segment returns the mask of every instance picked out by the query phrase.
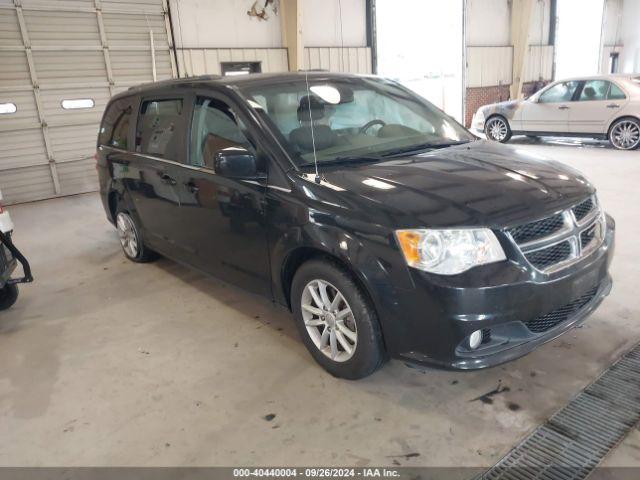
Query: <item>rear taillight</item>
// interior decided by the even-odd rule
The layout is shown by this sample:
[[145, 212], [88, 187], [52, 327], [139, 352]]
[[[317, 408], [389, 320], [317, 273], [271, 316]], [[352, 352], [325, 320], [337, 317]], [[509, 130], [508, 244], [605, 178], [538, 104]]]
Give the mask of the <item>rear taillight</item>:
[[99, 156], [97, 151], [94, 155], [94, 158], [96, 162], [95, 167], [97, 171], [99, 168]]
[[4, 213], [4, 208], [1, 202], [0, 203], [0, 214]]

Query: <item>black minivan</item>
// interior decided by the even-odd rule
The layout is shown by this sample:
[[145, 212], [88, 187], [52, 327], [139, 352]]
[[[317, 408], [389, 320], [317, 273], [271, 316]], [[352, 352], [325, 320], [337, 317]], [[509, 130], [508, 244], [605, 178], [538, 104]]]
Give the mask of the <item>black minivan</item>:
[[394, 81], [372, 76], [304, 72], [178, 79], [131, 88], [109, 101], [99, 133], [97, 157], [101, 196], [109, 220], [116, 226], [126, 257], [142, 263], [161, 254], [268, 297], [290, 309], [305, 344], [317, 362], [334, 375], [354, 379], [370, 375], [390, 357], [410, 363], [460, 369], [483, 368], [517, 358], [581, 323], [610, 291], [612, 282], [608, 272], [614, 245], [614, 220], [603, 211], [592, 184], [575, 170], [509, 146], [478, 140], [448, 115]]

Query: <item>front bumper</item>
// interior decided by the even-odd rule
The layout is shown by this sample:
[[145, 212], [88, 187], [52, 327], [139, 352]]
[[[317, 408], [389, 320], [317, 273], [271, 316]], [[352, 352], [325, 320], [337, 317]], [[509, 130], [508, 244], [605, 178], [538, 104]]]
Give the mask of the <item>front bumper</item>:
[[[401, 343], [394, 356], [413, 364], [438, 366], [454, 369], [476, 369], [494, 366], [525, 355], [540, 345], [552, 340], [585, 321], [611, 290], [612, 282], [608, 272], [614, 249], [615, 223], [608, 215], [605, 239], [600, 247], [573, 265], [549, 275], [537, 275], [515, 262], [504, 262], [477, 268], [453, 277], [431, 275], [415, 270], [411, 272], [415, 288], [397, 292], [399, 305], [403, 312], [403, 331]], [[486, 338], [476, 350], [471, 350], [464, 344], [469, 335], [476, 330], [484, 330]], [[562, 319], [545, 330], [531, 331], [533, 322], [541, 318]], [[567, 305], [580, 306], [567, 313]]]
[[476, 112], [473, 116], [470, 129], [473, 131], [477, 133], [482, 133], [484, 132], [485, 120], [484, 115], [481, 115]]

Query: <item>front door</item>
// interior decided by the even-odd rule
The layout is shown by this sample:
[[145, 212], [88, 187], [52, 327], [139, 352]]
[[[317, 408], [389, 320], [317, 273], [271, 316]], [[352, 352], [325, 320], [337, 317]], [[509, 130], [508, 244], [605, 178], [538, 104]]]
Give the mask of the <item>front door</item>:
[[254, 138], [251, 138], [239, 114], [224, 97], [213, 97], [208, 92], [206, 96], [197, 96], [194, 101], [191, 129], [189, 137], [189, 163], [180, 169], [179, 188], [183, 190], [181, 209], [181, 239], [193, 252], [191, 264], [228, 281], [260, 294], [269, 294], [271, 289], [264, 204], [265, 199], [266, 179], [259, 180], [227, 178], [215, 171], [214, 160], [217, 153], [225, 149], [237, 147], [246, 149], [260, 159], [262, 154]]
[[606, 80], [587, 80], [584, 84], [578, 96], [577, 101], [573, 102], [569, 118], [570, 132], [575, 133], [606, 134], [609, 126], [610, 122], [627, 103], [626, 97], [623, 91], [615, 84]]
[[572, 104], [572, 99], [579, 83], [575, 81], [557, 83], [544, 91], [537, 97], [533, 100], [523, 102], [522, 113], [522, 130], [533, 132], [544, 132], [565, 133], [569, 132], [569, 114]]

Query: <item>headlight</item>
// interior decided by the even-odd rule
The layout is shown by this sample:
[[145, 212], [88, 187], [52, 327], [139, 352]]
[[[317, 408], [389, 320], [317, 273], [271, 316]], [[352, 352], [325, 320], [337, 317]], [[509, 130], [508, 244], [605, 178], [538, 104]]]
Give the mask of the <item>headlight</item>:
[[475, 266], [502, 261], [506, 259], [503, 249], [491, 229], [481, 228], [477, 229], [446, 229], [438, 230], [428, 229], [396, 230], [396, 236], [408, 266], [433, 273], [445, 275], [454, 275], [465, 271]]

